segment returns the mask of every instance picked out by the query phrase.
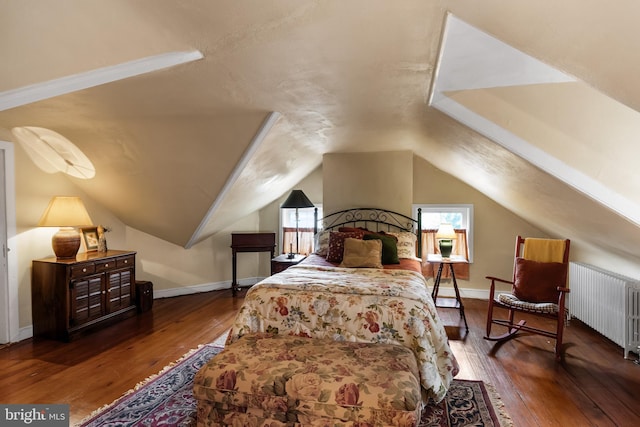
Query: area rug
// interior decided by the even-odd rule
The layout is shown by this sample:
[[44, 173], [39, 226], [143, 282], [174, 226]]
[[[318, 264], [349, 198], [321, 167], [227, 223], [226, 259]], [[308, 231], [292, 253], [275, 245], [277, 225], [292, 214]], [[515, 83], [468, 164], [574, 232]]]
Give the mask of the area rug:
[[[215, 343], [204, 345], [188, 353], [180, 359], [137, 386], [112, 403], [96, 411], [77, 426], [85, 427], [112, 426], [151, 426], [196, 426], [196, 403], [192, 391], [194, 375], [209, 359], [222, 350], [224, 342], [217, 339]], [[428, 405], [423, 412], [420, 427], [434, 427], [473, 426], [500, 427], [513, 426], [501, 403], [499, 398], [493, 389], [481, 381], [454, 380], [444, 400], [438, 404]]]

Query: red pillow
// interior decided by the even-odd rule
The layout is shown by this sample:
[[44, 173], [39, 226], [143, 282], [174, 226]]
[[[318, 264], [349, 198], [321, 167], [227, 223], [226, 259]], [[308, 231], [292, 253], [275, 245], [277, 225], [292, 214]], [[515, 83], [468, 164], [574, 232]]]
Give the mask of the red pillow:
[[329, 262], [339, 263], [343, 261], [344, 245], [344, 239], [349, 238], [362, 239], [364, 235], [364, 230], [356, 230], [358, 231], [342, 232], [331, 232], [329, 238], [329, 243], [328, 250], [326, 258]]
[[517, 258], [515, 268], [515, 279], [513, 292], [516, 297], [523, 301], [539, 303], [544, 302], [558, 303], [558, 294], [557, 287], [566, 287], [566, 265], [562, 263], [550, 262], [540, 262]]

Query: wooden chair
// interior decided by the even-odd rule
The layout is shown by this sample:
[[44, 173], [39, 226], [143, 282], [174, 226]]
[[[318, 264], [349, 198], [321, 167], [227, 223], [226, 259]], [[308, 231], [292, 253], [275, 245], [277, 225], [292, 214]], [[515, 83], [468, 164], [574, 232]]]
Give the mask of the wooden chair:
[[[491, 282], [485, 340], [502, 341], [513, 338], [520, 331], [542, 335], [556, 340], [555, 351], [556, 361], [562, 358], [562, 346], [563, 330], [566, 317], [565, 298], [569, 290], [567, 286], [570, 240], [524, 238], [517, 236], [516, 241], [513, 279], [510, 281], [490, 276], [486, 276]], [[546, 330], [526, 325], [525, 319], [515, 323], [515, 312], [526, 313], [554, 319], [556, 323], [556, 330]], [[512, 284], [511, 293], [494, 292], [496, 282]], [[507, 332], [498, 336], [491, 336], [491, 329], [493, 324], [507, 327]], [[494, 318], [494, 307], [500, 307], [508, 310], [508, 318]]]

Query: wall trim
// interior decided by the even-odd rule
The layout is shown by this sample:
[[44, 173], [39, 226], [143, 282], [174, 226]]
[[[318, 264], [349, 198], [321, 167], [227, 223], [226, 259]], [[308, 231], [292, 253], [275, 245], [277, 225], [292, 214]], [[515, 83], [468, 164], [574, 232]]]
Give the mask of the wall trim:
[[[225, 280], [227, 281], [207, 283], [197, 285], [182, 287], [168, 289], [156, 290], [154, 288], [154, 299], [165, 298], [199, 293], [220, 290], [231, 289], [231, 280]], [[264, 277], [255, 277], [251, 278], [247, 278], [238, 280], [239, 287], [249, 287], [264, 279]]]
[[[231, 290], [231, 280], [220, 282], [208, 283], [184, 287], [158, 290], [154, 290], [154, 299], [166, 298], [200, 293], [221, 290]], [[463, 298], [479, 299], [484, 300], [488, 300], [488, 290], [484, 290], [465, 288], [459, 288], [460, 293]], [[18, 342], [19, 341], [33, 337], [33, 326], [29, 325], [20, 329]], [[249, 287], [264, 279], [264, 277], [249, 278], [238, 280], [240, 287]], [[440, 287], [439, 296], [446, 297], [455, 297], [454, 288]], [[145, 279], [138, 278], [140, 281]]]

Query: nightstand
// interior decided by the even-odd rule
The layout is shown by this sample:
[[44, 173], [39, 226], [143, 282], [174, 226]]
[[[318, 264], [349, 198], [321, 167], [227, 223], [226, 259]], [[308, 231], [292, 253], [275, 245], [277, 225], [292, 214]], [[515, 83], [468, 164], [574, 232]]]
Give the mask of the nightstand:
[[[427, 261], [434, 263], [439, 263], [437, 275], [434, 281], [434, 286], [432, 292], [432, 298], [436, 306], [436, 307], [449, 308], [457, 308], [460, 312], [460, 316], [464, 321], [467, 334], [469, 330], [464, 310], [464, 306], [461, 298], [454, 271], [453, 264], [458, 263], [465, 263], [469, 262], [465, 258], [457, 256], [452, 256], [449, 258], [444, 258], [439, 254], [428, 254]], [[455, 294], [455, 298], [438, 298], [438, 294], [444, 265], [449, 267]]]
[[284, 254], [276, 257], [271, 260], [271, 275], [275, 274], [285, 270], [291, 266], [295, 265], [299, 263], [306, 258], [306, 256], [297, 254], [292, 258], [288, 258], [288, 254]]

